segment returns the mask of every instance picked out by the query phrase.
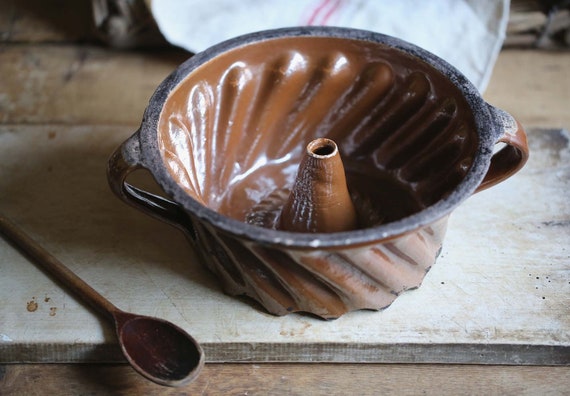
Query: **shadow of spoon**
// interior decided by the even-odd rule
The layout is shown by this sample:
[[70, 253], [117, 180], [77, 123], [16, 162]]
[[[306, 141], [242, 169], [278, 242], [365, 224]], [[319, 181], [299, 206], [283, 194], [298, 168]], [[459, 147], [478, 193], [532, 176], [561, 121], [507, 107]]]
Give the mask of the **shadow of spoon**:
[[78, 296], [102, 313], [114, 323], [118, 340], [125, 358], [136, 371], [148, 379], [158, 384], [173, 387], [185, 385], [197, 378], [204, 364], [204, 354], [202, 349], [195, 339], [178, 326], [162, 319], [128, 313], [120, 310], [71, 271], [58, 260], [28, 236], [13, 223], [0, 214], [0, 233], [24, 254], [60, 281]]

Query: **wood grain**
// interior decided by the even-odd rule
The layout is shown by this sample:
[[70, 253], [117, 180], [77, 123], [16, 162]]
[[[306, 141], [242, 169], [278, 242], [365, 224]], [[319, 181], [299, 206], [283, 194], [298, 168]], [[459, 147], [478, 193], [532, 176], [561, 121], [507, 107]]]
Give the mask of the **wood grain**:
[[44, 44], [39, 46], [30, 45], [18, 46], [9, 46], [0, 52], [0, 75], [12, 77], [3, 82], [3, 91], [0, 97], [0, 123], [29, 124], [118, 124], [137, 125], [140, 121], [148, 100], [156, 87], [175, 67], [190, 55], [181, 51], [157, 51], [149, 53], [125, 52], [117, 52], [92, 46], [65, 46]]
[[213, 364], [205, 366], [201, 376], [194, 383], [179, 389], [161, 387], [145, 380], [125, 365], [10, 365], [0, 366], [0, 387], [3, 395], [75, 395], [79, 394], [100, 395], [179, 395], [183, 394], [200, 395], [376, 395], [388, 394], [409, 395], [525, 395], [567, 395], [570, 381], [570, 367], [460, 366], [436, 365], [392, 365], [326, 364], [310, 365], [288, 364]]
[[31, 43], [54, 42], [65, 43], [92, 41], [97, 39], [92, 20], [91, 1], [53, 0], [47, 2], [43, 0], [0, 0], [0, 42], [11, 43]]
[[510, 113], [526, 127], [539, 127], [570, 128], [570, 51], [551, 52], [543, 51], [517, 50], [503, 50], [499, 56], [489, 84], [484, 96], [488, 102]]

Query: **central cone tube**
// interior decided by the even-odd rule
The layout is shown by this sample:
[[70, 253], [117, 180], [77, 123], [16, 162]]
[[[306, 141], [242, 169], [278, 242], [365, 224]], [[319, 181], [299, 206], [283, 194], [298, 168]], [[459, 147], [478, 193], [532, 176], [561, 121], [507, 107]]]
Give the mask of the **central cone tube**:
[[344, 168], [337, 146], [331, 139], [320, 138], [310, 142], [307, 146], [305, 155], [302, 160], [291, 192], [282, 210], [278, 223], [278, 229], [296, 232], [323, 233], [347, 231], [357, 229], [357, 214], [348, 190]]

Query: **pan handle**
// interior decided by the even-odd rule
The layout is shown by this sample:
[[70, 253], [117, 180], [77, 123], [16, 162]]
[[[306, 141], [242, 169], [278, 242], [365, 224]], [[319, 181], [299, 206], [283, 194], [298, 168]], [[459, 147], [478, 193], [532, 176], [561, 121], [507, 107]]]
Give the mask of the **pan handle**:
[[489, 105], [489, 107], [497, 124], [499, 124], [498, 134], [495, 144], [503, 143], [505, 146], [493, 155], [491, 161], [490, 166], [483, 180], [475, 192], [484, 190], [505, 180], [520, 170], [529, 158], [529, 151], [526, 134], [521, 124], [508, 113], [502, 110]]
[[182, 207], [178, 204], [170, 200], [143, 190], [136, 187], [126, 182], [127, 176], [135, 170], [146, 168], [142, 165], [139, 138], [139, 129], [131, 137], [118, 147], [112, 155], [109, 160], [107, 171], [107, 178], [111, 189], [121, 200], [151, 216], [174, 226], [194, 236], [193, 226], [188, 216]]

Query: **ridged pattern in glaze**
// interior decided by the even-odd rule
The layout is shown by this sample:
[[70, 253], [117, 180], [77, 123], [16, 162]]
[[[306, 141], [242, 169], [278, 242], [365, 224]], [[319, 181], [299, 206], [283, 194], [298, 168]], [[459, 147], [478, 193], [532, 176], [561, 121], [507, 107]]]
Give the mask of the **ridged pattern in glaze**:
[[452, 190], [468, 170], [476, 145], [471, 118], [459, 93], [452, 84], [426, 65], [416, 70], [409, 67], [409, 58], [390, 49], [358, 51], [351, 47], [344, 51], [326, 41], [317, 48], [303, 48], [303, 38], [292, 40], [284, 39], [279, 52], [271, 44], [261, 43], [250, 49], [239, 48], [227, 56], [221, 56], [195, 70], [167, 99], [160, 120], [158, 140], [167, 168], [190, 195], [205, 205], [231, 217], [243, 220], [248, 210], [265, 195], [278, 188], [291, 186], [305, 146], [311, 140], [318, 137], [326, 137], [336, 141], [347, 169], [369, 174], [383, 170], [411, 189], [425, 207]]
[[[471, 165], [477, 143], [472, 116], [464, 99], [453, 84], [429, 66], [398, 51], [377, 44], [339, 39], [315, 42], [318, 38], [279, 39], [238, 48], [217, 57], [196, 69], [169, 95], [161, 114], [157, 138], [166, 168], [187, 193], [203, 205], [235, 219], [245, 221], [251, 208], [275, 191], [291, 187], [306, 144], [316, 137], [327, 137], [337, 142], [346, 167], [349, 189], [355, 190], [381, 179], [388, 179], [404, 191], [411, 203], [398, 212], [401, 199], [376, 194], [372, 187], [360, 197], [380, 212], [382, 221], [393, 221], [423, 209], [448, 195], [461, 180]], [[305, 311], [330, 319], [353, 309], [376, 309], [387, 307], [401, 291], [418, 287], [441, 247], [446, 219], [438, 223], [387, 242], [332, 251], [318, 250], [288, 250], [261, 246], [220, 233], [210, 225], [195, 222], [198, 247], [209, 266], [222, 280], [225, 290], [232, 294], [245, 294], [259, 301], [268, 311], [279, 315], [294, 311]]]

